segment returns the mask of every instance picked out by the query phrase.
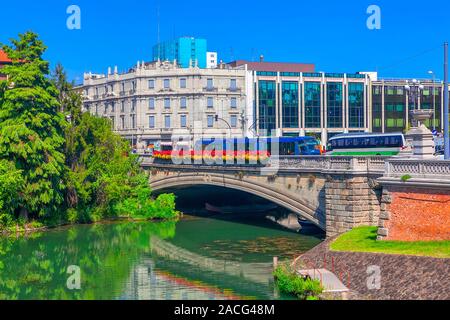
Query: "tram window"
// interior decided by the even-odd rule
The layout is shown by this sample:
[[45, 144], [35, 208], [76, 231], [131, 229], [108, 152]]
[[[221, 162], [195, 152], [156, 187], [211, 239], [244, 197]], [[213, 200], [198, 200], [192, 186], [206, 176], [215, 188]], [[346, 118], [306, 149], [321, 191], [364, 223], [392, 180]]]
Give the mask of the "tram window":
[[295, 153], [295, 143], [293, 142], [283, 142], [285, 143], [280, 143], [280, 154], [283, 155], [294, 155]]

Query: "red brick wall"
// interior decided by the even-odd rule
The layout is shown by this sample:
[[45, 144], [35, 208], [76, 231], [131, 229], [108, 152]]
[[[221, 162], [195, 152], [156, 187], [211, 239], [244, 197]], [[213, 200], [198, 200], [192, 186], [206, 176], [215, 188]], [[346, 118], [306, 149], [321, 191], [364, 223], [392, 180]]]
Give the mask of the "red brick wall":
[[390, 187], [389, 192], [391, 199], [390, 203], [386, 205], [386, 211], [389, 217], [384, 223], [384, 228], [388, 229], [388, 234], [385, 240], [420, 241], [441, 240], [450, 240], [450, 190], [444, 191], [413, 188]]

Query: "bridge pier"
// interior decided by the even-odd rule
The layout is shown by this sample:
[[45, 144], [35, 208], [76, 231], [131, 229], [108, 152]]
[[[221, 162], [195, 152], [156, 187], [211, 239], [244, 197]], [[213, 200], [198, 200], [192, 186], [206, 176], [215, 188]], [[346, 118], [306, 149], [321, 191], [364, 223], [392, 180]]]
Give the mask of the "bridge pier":
[[325, 187], [326, 201], [326, 235], [329, 237], [348, 231], [357, 226], [377, 226], [380, 214], [380, 202], [381, 192], [372, 179], [366, 176], [354, 176], [350, 174], [333, 174], [327, 176]]

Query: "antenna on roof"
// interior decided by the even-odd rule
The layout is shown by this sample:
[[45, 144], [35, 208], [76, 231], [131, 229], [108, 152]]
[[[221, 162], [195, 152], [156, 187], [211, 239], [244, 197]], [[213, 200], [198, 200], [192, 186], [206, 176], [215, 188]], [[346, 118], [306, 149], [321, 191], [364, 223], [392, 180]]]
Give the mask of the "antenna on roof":
[[253, 63], [255, 60], [256, 49], [254, 48], [252, 48], [251, 51], [251, 59]]
[[158, 2], [157, 7], [157, 37], [158, 55], [158, 59], [160, 58], [161, 54], [160, 35], [160, 7]]

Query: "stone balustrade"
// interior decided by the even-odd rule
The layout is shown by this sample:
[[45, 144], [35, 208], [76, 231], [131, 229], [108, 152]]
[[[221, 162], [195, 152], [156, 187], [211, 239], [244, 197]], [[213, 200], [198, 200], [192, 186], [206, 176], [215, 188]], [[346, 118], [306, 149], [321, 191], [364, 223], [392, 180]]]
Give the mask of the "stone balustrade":
[[[352, 172], [359, 173], [363, 172], [382, 175], [385, 169], [385, 160], [388, 158], [381, 156], [363, 156], [359, 157], [343, 156], [272, 156], [266, 164], [241, 164], [237, 163], [229, 164], [226, 163], [213, 165], [189, 163], [180, 164], [175, 166], [194, 166], [203, 167], [212, 166], [210, 167], [223, 166], [229, 168], [241, 168], [264, 167], [277, 168], [283, 171], [297, 171], [312, 172], [347, 173]], [[142, 166], [148, 166], [155, 164], [175, 165], [169, 160], [156, 160], [150, 157], [142, 157]]]
[[426, 178], [437, 179], [446, 178], [450, 180], [450, 161], [442, 160], [430, 160], [408, 159], [402, 159], [400, 158], [396, 159], [392, 158], [385, 161], [385, 172], [384, 176], [393, 178], [397, 177], [401, 177], [405, 175], [409, 175], [413, 178]]

